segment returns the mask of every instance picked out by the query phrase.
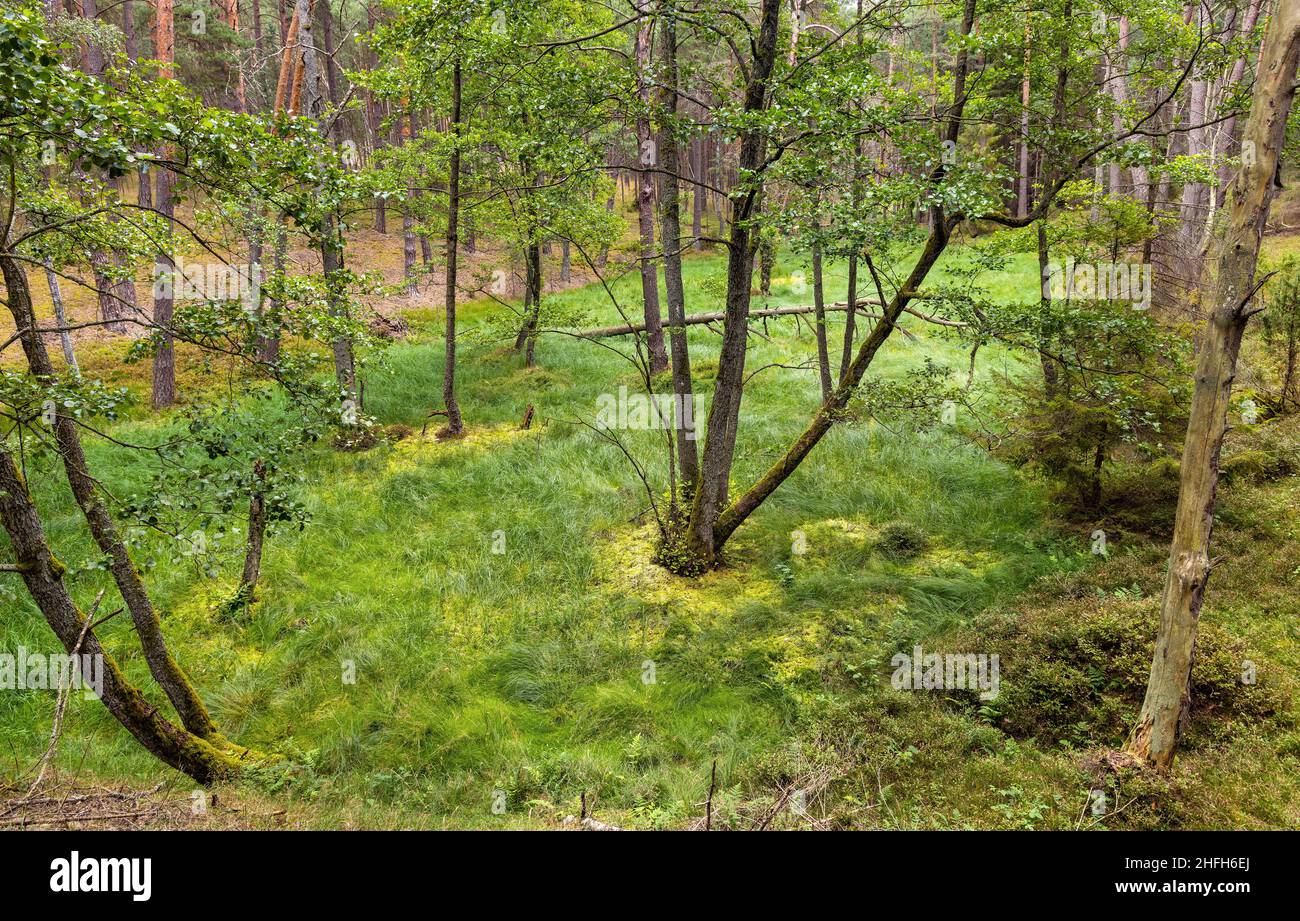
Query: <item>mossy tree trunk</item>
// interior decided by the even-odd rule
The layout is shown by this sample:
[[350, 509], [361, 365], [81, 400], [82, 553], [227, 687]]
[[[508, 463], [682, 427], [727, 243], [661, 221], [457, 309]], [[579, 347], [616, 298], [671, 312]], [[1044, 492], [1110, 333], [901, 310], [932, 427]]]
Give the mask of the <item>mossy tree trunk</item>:
[[[152, 674], [167, 694], [187, 730], [202, 738], [219, 739], [219, 735], [203, 703], [183, 671], [168, 650], [157, 613], [114, 522], [98, 492], [87, 462], [76, 421], [60, 411], [55, 417], [54, 428], [56, 443], [72, 493], [86, 520], [96, 544], [110, 562], [110, 570], [134, 624]], [[7, 303], [17, 329], [26, 331], [21, 341], [30, 371], [38, 380], [52, 380], [55, 372], [43, 339], [35, 331], [38, 322], [33, 312], [27, 276], [21, 264], [9, 254], [0, 254], [0, 265], [8, 295]]]
[[63, 580], [64, 569], [50, 549], [40, 517], [12, 454], [0, 448], [0, 516], [21, 573], [21, 577], [36, 604], [68, 653], [102, 657], [102, 701], [111, 714], [153, 755], [204, 785], [235, 776], [241, 767], [238, 756], [180, 728], [163, 718], [136, 687], [128, 682], [113, 657], [101, 646], [93, 630], [87, 629], [85, 616], [76, 606]]

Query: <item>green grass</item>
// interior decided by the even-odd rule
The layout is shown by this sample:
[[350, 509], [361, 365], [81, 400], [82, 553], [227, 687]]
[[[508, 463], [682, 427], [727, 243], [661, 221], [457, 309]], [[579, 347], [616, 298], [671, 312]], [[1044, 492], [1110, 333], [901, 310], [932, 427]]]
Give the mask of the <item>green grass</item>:
[[[1112, 563], [1093, 565], [1085, 533], [1054, 524], [1044, 489], [939, 428], [894, 432], [868, 422], [839, 426], [732, 541], [727, 567], [695, 581], [676, 579], [649, 563], [648, 501], [620, 452], [574, 422], [595, 417], [598, 395], [637, 384], [632, 366], [604, 348], [563, 336], [546, 336], [537, 348], [541, 368], [527, 371], [488, 334], [491, 305], [467, 306], [459, 393], [470, 434], [452, 443], [414, 437], [355, 455], [320, 449], [307, 459], [302, 497], [314, 517], [305, 532], [277, 537], [269, 544], [260, 603], [229, 621], [217, 612], [236, 584], [237, 554], [228, 553], [216, 580], [189, 566], [157, 565], [147, 575], [171, 642], [229, 736], [260, 749], [286, 752], [303, 767], [281, 796], [310, 805], [309, 824], [499, 827], [546, 824], [576, 810], [584, 792], [603, 818], [638, 827], [682, 826], [700, 815], [716, 760], [720, 820], [747, 825], [777, 789], [829, 770], [835, 779], [817, 799], [817, 813], [840, 825], [882, 827], [1071, 827], [1089, 785], [1076, 757], [1049, 739], [1010, 739], [979, 716], [927, 696], [891, 692], [888, 658], [918, 642], [935, 647], [986, 613], [1005, 610], [1041, 580], [1105, 580]], [[771, 369], [757, 375], [746, 392], [734, 480], [747, 485], [799, 431], [819, 400], [814, 372]], [[420, 428], [439, 402], [442, 350], [437, 314], [420, 312], [411, 341], [393, 346], [367, 381], [367, 410], [384, 423]], [[73, 705], [58, 760], [62, 771], [143, 779], [160, 770], [94, 702]], [[15, 772], [44, 750], [53, 706], [50, 694], [0, 694], [0, 747]], [[874, 376], [900, 375], [929, 356], [965, 373], [966, 351], [910, 320], [915, 339], [894, 336], [871, 368]], [[73, 505], [47, 467], [34, 478], [53, 540], [73, 566], [95, 558]], [[53, 638], [14, 581], [0, 583], [6, 647], [53, 648]], [[781, 318], [753, 343], [748, 367], [804, 361], [814, 348], [810, 327]], [[90, 462], [117, 495], [148, 488], [148, 457], [97, 441]], [[707, 255], [686, 261], [688, 311], [708, 310], [722, 261]], [[597, 326], [619, 321], [598, 284], [554, 297]], [[125, 617], [105, 624], [102, 636], [142, 685], [148, 677]], [[899, 521], [915, 527], [927, 540], [914, 557], [877, 552], [881, 529]], [[995, 297], [1031, 297], [1035, 267], [1021, 259], [989, 285]], [[695, 326], [690, 333], [699, 390], [710, 388], [718, 337]], [[1220, 764], [1217, 784], [1233, 785], [1249, 767], [1289, 794], [1263, 742], [1239, 771]], [[807, 303], [788, 260], [778, 266], [771, 305]], [[663, 485], [655, 435], [626, 432], [626, 439]], [[1296, 637], [1270, 628], [1267, 653], [1294, 664]], [[111, 584], [94, 571], [78, 573], [72, 586], [83, 603]], [[624, 276], [612, 287], [630, 315], [639, 310], [639, 279]], [[117, 434], [139, 440], [163, 437], [159, 424], [138, 419], [121, 425]], [[980, 352], [980, 374], [1016, 365], [1014, 356], [992, 346]], [[1251, 814], [1262, 824], [1296, 822], [1295, 812], [1269, 802]], [[1215, 824], [1236, 809], [1193, 808], [1191, 823]], [[832, 298], [843, 298], [843, 266], [832, 266], [827, 282]], [[516, 431], [528, 404], [537, 408], [532, 431]], [[508, 796], [504, 816], [490, 809], [497, 790]]]

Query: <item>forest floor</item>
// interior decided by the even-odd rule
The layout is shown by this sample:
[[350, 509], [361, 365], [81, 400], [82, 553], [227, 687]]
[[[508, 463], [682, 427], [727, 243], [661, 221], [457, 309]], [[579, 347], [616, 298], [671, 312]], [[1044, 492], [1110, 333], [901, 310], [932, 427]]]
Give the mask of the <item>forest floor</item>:
[[[175, 548], [142, 533], [139, 552], [173, 646], [228, 736], [291, 760], [294, 771], [255, 773], [196, 816], [184, 778], [161, 769], [92, 701], [73, 700], [55, 762], [56, 786], [153, 792], [160, 827], [437, 828], [562, 827], [582, 811], [627, 828], [697, 828], [708, 809], [714, 828], [1300, 828], [1300, 735], [1295, 722], [1300, 643], [1300, 477], [1240, 477], [1225, 484], [1216, 547], [1227, 558], [1209, 587], [1196, 678], [1198, 701], [1183, 753], [1169, 779], [1151, 778], [1113, 758], [1141, 703], [1163, 579], [1169, 492], [1141, 505], [1116, 484], [1117, 500], [1093, 520], [1073, 520], [1053, 502], [1050, 487], [1007, 466], [939, 424], [894, 430], [864, 419], [841, 424], [733, 540], [725, 568], [691, 581], [652, 565], [650, 503], [622, 453], [587, 430], [600, 396], [638, 390], [633, 367], [612, 351], [562, 335], [543, 336], [533, 370], [505, 348], [500, 306], [486, 299], [465, 305], [460, 397], [469, 432], [453, 442], [418, 433], [439, 401], [443, 343], [436, 290], [401, 305], [412, 330], [367, 370], [366, 408], [393, 437], [366, 452], [311, 451], [300, 494], [313, 519], [303, 531], [271, 537], [259, 601], [232, 615], [225, 604], [237, 584], [239, 535], [216, 541], [217, 571], [166, 562]], [[735, 478], [749, 483], [800, 429], [819, 401], [815, 373], [775, 366], [804, 364], [814, 352], [809, 324], [783, 318], [762, 324], [748, 363], [757, 373], [746, 390]], [[891, 657], [920, 645], [928, 652], [999, 654], [1002, 688], [997, 698], [893, 690]], [[21, 796], [50, 736], [52, 693], [0, 694], [0, 800]], [[80, 601], [108, 586], [67, 491], [39, 473], [31, 477]], [[931, 359], [965, 375], [967, 352], [937, 329], [911, 319], [872, 365], [873, 379], [897, 379]], [[148, 458], [98, 440], [89, 460], [116, 496], [150, 489]], [[7, 645], [52, 650], [53, 637], [14, 583], [0, 583]], [[553, 295], [577, 327], [619, 323], [599, 283]], [[689, 311], [715, 310], [724, 263], [710, 253], [686, 261]], [[240, 376], [182, 362], [181, 392], [191, 404], [250, 387]], [[121, 340], [87, 345], [116, 383], [144, 396], [148, 365], [123, 365]], [[111, 430], [121, 442], [157, 443], [179, 422], [135, 410]], [[985, 282], [998, 297], [1031, 299], [1037, 290], [1036, 267], [1026, 257]], [[102, 638], [143, 685], [148, 674], [123, 618], [105, 624]], [[697, 391], [707, 390], [716, 367], [717, 336], [705, 326], [690, 330]], [[794, 258], [777, 265], [771, 307], [811, 300]], [[662, 483], [662, 432], [619, 433]], [[979, 351], [977, 382], [1019, 370], [1018, 357], [993, 346]], [[629, 314], [639, 312], [639, 279], [627, 273], [611, 286]], [[921, 538], [901, 553], [884, 538], [902, 529]], [[1108, 555], [1091, 553], [1094, 528], [1107, 529]], [[830, 267], [828, 290], [843, 291], [843, 266]], [[532, 429], [518, 429], [528, 404], [537, 409]], [[397, 234], [375, 263], [401, 253]], [[1098, 789], [1110, 805], [1094, 814]]]

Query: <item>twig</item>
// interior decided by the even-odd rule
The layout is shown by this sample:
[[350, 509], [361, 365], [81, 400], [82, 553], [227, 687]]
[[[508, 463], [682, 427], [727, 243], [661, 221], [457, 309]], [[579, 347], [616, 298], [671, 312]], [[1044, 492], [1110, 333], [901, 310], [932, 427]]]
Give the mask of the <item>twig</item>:
[[[37, 765], [38, 771], [36, 778], [24, 796], [20, 799], [15, 808], [23, 805], [39, 787], [45, 776], [49, 763], [57, 749], [67, 702], [73, 682], [69, 680], [66, 686], [59, 689], [55, 715], [49, 745]], [[77, 668], [77, 658], [85, 638], [92, 626], [93, 621], [104, 594], [102, 589], [89, 610], [77, 641], [72, 649], [73, 669]]]

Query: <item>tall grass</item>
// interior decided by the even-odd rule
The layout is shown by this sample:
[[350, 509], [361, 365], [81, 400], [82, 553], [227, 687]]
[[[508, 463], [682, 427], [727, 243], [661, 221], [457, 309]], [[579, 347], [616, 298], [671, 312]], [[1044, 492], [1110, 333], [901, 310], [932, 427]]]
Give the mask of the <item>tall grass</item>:
[[[218, 614], [238, 575], [233, 552], [214, 581], [192, 566], [161, 563], [146, 573], [175, 649], [229, 734], [248, 744], [287, 753], [312, 765], [302, 791], [328, 802], [364, 801], [426, 811], [438, 823], [490, 826], [492, 791], [505, 791], [513, 817], [538, 798], [569, 804], [585, 791], [603, 804], [671, 825], [702, 799], [715, 758], [723, 788], [742, 783], [757, 760], [788, 743], [810, 693], [850, 693], [819, 680], [835, 630], [855, 632], [864, 659], [885, 657], [1008, 597], [1068, 557], [1055, 553], [1041, 494], [1010, 470], [939, 429], [895, 432], [865, 422], [839, 426], [736, 537], [727, 568], [693, 583], [670, 577], [647, 563], [646, 497], [621, 452], [574, 422], [595, 417], [598, 396], [638, 382], [632, 366], [603, 347], [550, 334], [538, 346], [540, 369], [527, 370], [486, 333], [490, 304], [465, 309], [468, 341], [461, 364], [460, 398], [470, 435], [445, 444], [418, 436], [354, 455], [318, 449], [304, 462], [302, 496], [313, 517], [306, 530], [270, 542], [260, 602], [232, 620]], [[800, 429], [820, 399], [814, 370], [759, 372], [746, 391], [735, 477], [748, 483]], [[382, 422], [420, 428], [439, 403], [442, 351], [437, 323], [426, 316], [411, 341], [393, 346], [367, 381], [367, 410]], [[142, 777], [159, 770], [94, 703], [75, 703], [60, 756], [63, 768]], [[46, 459], [33, 479], [57, 549], [74, 566], [73, 589], [83, 603], [111, 585], [102, 571], [76, 569], [96, 558], [74, 506]], [[53, 703], [50, 694], [0, 694], [0, 749], [22, 766], [44, 747]], [[899, 375], [929, 356], [965, 373], [965, 350], [909, 320], [914, 340], [895, 335], [872, 368], [872, 375]], [[814, 353], [810, 326], [783, 319], [756, 325], [748, 366], [802, 363]], [[0, 584], [5, 646], [53, 649], [54, 640], [13, 581]], [[96, 441], [90, 461], [115, 495], [148, 489], [149, 456]], [[873, 549], [880, 527], [906, 521], [924, 531], [930, 545], [915, 559], [891, 560]], [[711, 310], [722, 261], [707, 255], [685, 263], [689, 311]], [[599, 284], [552, 297], [597, 325], [620, 321]], [[103, 627], [104, 638], [143, 685], [148, 675], [121, 616]], [[718, 337], [704, 327], [690, 328], [699, 389], [710, 390]], [[663, 488], [662, 435], [623, 433]], [[778, 265], [772, 306], [809, 301], [794, 275], [797, 261]], [[120, 427], [136, 441], [163, 437], [168, 423], [141, 421]], [[1027, 263], [998, 283], [1008, 298], [1035, 282]], [[638, 279], [629, 275], [612, 283], [620, 302], [636, 313]], [[1013, 360], [992, 347], [981, 352], [981, 374]], [[844, 267], [831, 266], [827, 290], [842, 292]], [[537, 407], [532, 430], [515, 430], [528, 403]], [[806, 553], [793, 552], [795, 531], [806, 537]], [[835, 316], [829, 334], [837, 343], [842, 320]]]

